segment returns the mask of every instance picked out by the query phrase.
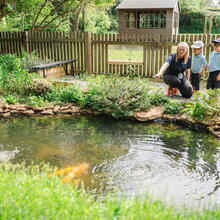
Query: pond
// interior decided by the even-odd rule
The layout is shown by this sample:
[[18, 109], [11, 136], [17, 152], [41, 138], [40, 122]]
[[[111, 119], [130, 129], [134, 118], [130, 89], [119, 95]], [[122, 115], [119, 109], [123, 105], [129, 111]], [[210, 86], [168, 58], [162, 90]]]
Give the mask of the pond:
[[142, 196], [146, 194], [154, 199], [160, 199], [167, 203], [201, 207], [213, 203], [220, 203], [220, 141], [216, 139], [211, 135], [200, 131], [193, 131], [170, 124], [156, 123], [150, 124], [127, 121], [121, 121], [99, 116], [60, 116], [58, 117], [44, 117], [5, 119], [0, 119], [0, 151], [16, 149], [20, 151], [12, 161], [14, 163], [20, 163], [24, 161], [28, 164], [32, 161], [39, 163], [43, 161], [62, 168], [68, 166], [84, 163], [88, 163], [90, 167], [89, 172], [84, 178], [85, 185], [87, 190], [98, 195], [116, 191], [129, 196], [138, 195]]

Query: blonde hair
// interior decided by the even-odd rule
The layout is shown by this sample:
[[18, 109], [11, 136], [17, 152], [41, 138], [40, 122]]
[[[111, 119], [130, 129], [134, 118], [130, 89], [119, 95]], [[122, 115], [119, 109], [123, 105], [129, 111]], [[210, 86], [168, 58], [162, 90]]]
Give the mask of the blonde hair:
[[186, 50], [186, 52], [184, 56], [184, 63], [186, 64], [188, 60], [189, 54], [189, 47], [187, 43], [186, 42], [182, 42], [178, 44], [176, 54], [177, 54], [176, 59], [178, 59], [178, 51], [179, 47], [184, 47]]

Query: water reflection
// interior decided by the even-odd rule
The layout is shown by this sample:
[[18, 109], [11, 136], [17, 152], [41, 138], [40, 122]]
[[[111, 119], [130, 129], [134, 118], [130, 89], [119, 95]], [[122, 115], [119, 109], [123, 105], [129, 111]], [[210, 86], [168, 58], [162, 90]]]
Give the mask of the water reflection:
[[84, 162], [89, 164], [90, 168], [89, 174], [84, 179], [87, 189], [95, 193], [105, 193], [117, 189], [129, 195], [146, 195], [146, 192], [156, 198], [162, 198], [167, 202], [186, 204], [199, 205], [203, 206], [212, 202], [219, 203], [220, 189], [219, 191], [220, 181], [219, 175], [220, 169], [220, 142], [212, 136], [205, 133], [192, 131], [172, 125], [135, 123], [135, 122], [118, 121], [107, 118], [97, 117], [74, 117], [66, 116], [53, 118], [48, 117], [34, 118], [24, 118], [0, 121], [0, 143], [5, 150], [12, 150], [17, 149], [20, 151], [16, 158], [13, 162], [22, 162], [23, 160], [29, 163], [33, 160], [37, 163], [44, 161], [59, 167], [65, 167], [80, 164]]

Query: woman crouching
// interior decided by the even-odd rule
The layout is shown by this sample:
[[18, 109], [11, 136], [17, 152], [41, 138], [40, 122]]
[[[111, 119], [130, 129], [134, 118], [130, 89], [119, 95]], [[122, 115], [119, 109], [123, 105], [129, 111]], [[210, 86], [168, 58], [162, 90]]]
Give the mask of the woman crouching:
[[[168, 95], [172, 95], [176, 93], [178, 88], [183, 97], [185, 98], [189, 98], [193, 95], [193, 91], [192, 87], [189, 82], [191, 69], [191, 58], [189, 55], [189, 47], [187, 43], [183, 42], [181, 42], [177, 47], [177, 51], [175, 54], [171, 54], [167, 59], [161, 68], [159, 72], [155, 76], [155, 78], [160, 78], [163, 73], [163, 77], [164, 81], [167, 85], [169, 85], [168, 91]], [[185, 77], [184, 73], [185, 71], [186, 75]]]

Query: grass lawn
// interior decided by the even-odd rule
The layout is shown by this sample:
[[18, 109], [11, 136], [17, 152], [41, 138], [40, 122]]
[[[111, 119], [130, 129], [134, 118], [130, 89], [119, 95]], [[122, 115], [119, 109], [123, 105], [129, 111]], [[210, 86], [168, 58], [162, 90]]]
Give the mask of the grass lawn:
[[123, 48], [117, 48], [109, 47], [108, 54], [108, 60], [111, 61], [121, 60], [126, 61], [132, 61], [136, 62], [138, 61], [143, 62], [143, 52], [142, 48], [138, 49], [131, 46], [127, 46]]

